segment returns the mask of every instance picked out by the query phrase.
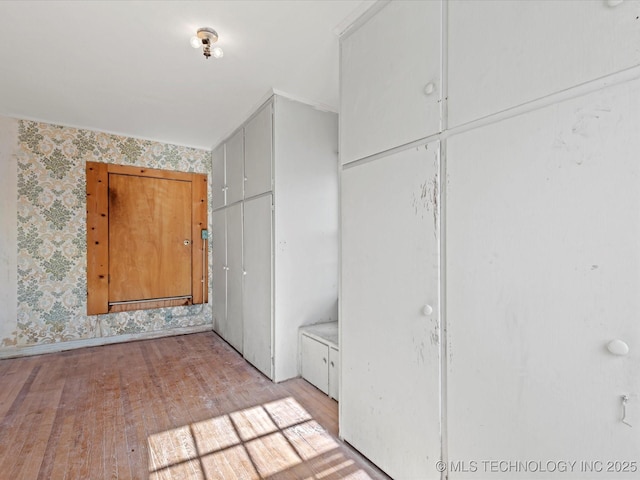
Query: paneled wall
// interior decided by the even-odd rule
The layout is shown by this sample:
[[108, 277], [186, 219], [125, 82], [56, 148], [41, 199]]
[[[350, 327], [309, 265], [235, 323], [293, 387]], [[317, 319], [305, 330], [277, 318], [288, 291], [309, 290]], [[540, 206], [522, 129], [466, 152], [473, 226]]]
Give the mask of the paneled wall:
[[3, 280], [0, 284], [0, 297], [3, 301], [0, 317], [0, 356], [19, 355], [177, 332], [211, 329], [211, 305], [159, 309], [93, 316], [86, 316], [86, 260], [85, 161], [92, 161], [203, 173], [210, 173], [210, 152], [196, 149], [92, 131], [1, 117], [0, 176], [2, 184], [2, 240], [0, 244]]

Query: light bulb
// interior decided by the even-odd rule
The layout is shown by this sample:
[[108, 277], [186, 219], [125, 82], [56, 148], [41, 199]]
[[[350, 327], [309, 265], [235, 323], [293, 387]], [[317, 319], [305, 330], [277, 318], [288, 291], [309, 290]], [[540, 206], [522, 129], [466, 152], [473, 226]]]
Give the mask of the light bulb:
[[202, 44], [199, 38], [195, 36], [194, 36], [190, 38], [190, 43], [193, 48], [199, 48], [203, 45]]
[[211, 51], [211, 55], [215, 58], [217, 59], [222, 58], [224, 54], [223, 50], [219, 47], [214, 47]]

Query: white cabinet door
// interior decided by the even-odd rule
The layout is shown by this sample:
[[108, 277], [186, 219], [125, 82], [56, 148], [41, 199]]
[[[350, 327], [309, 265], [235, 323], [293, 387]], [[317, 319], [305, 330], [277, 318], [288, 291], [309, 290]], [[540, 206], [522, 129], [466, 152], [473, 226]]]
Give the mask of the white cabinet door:
[[226, 160], [225, 164], [226, 174], [226, 204], [229, 205], [242, 200], [243, 196], [244, 170], [244, 153], [243, 130], [241, 127], [226, 143]]
[[214, 209], [219, 208], [225, 205], [225, 145], [222, 144], [212, 152], [212, 208]]
[[441, 89], [440, 85], [441, 3], [436, 1], [395, 1], [388, 4], [364, 25], [341, 42], [341, 68], [340, 151], [343, 164], [423, 138], [440, 130], [440, 109]]
[[244, 342], [243, 353], [245, 358], [268, 377], [272, 377], [272, 226], [272, 196], [268, 195], [244, 202], [244, 294], [243, 298]]
[[225, 327], [226, 329], [227, 283], [227, 274], [226, 269], [227, 265], [226, 236], [226, 212], [224, 209], [212, 212], [211, 238], [213, 255], [212, 272], [212, 299], [213, 321], [214, 331], [225, 338], [226, 334]]
[[394, 478], [440, 479], [434, 463], [440, 457], [439, 302], [438, 199], [439, 144], [435, 143], [411, 149], [345, 170], [342, 177], [342, 211], [341, 370], [342, 379], [340, 429], [342, 437]]
[[340, 370], [339, 359], [339, 351], [333, 347], [329, 347], [329, 376], [328, 395], [337, 400], [339, 400], [339, 374]]
[[229, 343], [241, 353], [243, 349], [243, 320], [242, 301], [243, 253], [242, 204], [238, 203], [230, 207], [226, 208], [227, 234], [227, 323], [225, 339]]
[[305, 335], [301, 336], [301, 363], [302, 377], [314, 385], [327, 395], [329, 392], [329, 346]]
[[640, 64], [640, 29], [638, 25], [638, 3], [627, 1], [613, 7], [606, 1], [522, 1], [486, 0], [481, 2], [465, 1], [448, 1], [449, 30], [448, 61], [448, 106], [450, 126], [456, 126], [565, 89]]
[[[638, 313], [640, 309], [640, 201], [638, 153], [640, 149], [640, 81], [635, 80], [461, 134], [448, 140], [447, 239], [446, 289], [447, 293], [448, 342], [452, 349], [447, 378], [448, 442], [450, 458], [508, 458], [513, 460], [567, 458], [633, 458], [640, 450], [639, 422], [631, 428], [621, 423], [621, 394], [640, 391], [640, 371]], [[615, 337], [637, 347], [626, 357], [613, 357], [605, 347]], [[603, 471], [597, 475], [576, 474], [570, 478], [622, 478], [621, 473]], [[627, 415], [640, 421], [638, 400], [630, 400]], [[497, 473], [480, 477], [496, 480], [505, 476]]]
[[244, 197], [248, 198], [271, 191], [272, 187], [272, 103], [269, 103], [258, 112], [245, 126], [245, 178]]

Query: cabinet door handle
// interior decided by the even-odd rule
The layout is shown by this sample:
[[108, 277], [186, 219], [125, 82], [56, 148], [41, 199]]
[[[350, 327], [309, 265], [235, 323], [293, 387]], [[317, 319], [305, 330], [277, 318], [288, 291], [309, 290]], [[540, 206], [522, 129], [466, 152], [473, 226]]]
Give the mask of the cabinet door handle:
[[326, 364], [327, 363], [327, 359], [325, 358], [323, 358], [323, 362]]
[[333, 361], [330, 362], [331, 367], [335, 367], [335, 365]]

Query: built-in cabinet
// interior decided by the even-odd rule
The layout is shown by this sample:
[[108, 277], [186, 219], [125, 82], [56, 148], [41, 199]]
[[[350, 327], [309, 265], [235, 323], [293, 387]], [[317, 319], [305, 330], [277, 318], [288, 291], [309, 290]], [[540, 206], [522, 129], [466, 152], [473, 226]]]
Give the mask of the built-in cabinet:
[[[638, 139], [640, 84], [640, 37], [638, 1], [554, 2], [484, 1], [417, 2], [401, 0], [375, 3], [341, 38], [341, 345], [340, 435], [395, 479], [496, 479], [522, 472], [494, 469], [481, 459], [529, 463], [560, 458], [611, 459], [609, 471], [599, 470], [591, 476], [619, 479], [625, 460], [640, 449], [633, 419], [640, 419], [640, 355], [632, 346], [640, 343], [637, 324], [640, 254]], [[605, 347], [615, 337], [632, 347], [628, 356], [615, 357]], [[569, 478], [586, 478], [589, 461], [566, 473]]]
[[335, 400], [339, 400], [339, 387], [340, 371], [338, 322], [330, 322], [303, 327], [300, 330], [300, 372], [302, 377]]
[[345, 163], [403, 145], [441, 131], [440, 113], [442, 92], [440, 67], [441, 23], [441, 3], [437, 1], [421, 1], [411, 2], [395, 1], [390, 3], [352, 34], [341, 41], [341, 104], [340, 108], [341, 128], [341, 162]]
[[240, 352], [253, 365], [271, 379], [281, 381], [298, 375], [297, 335], [299, 326], [337, 320], [337, 266], [338, 250], [337, 115], [275, 94], [237, 131], [213, 150], [213, 177], [224, 176], [224, 182], [216, 181], [222, 193], [214, 204], [213, 222], [214, 294], [214, 330]]

